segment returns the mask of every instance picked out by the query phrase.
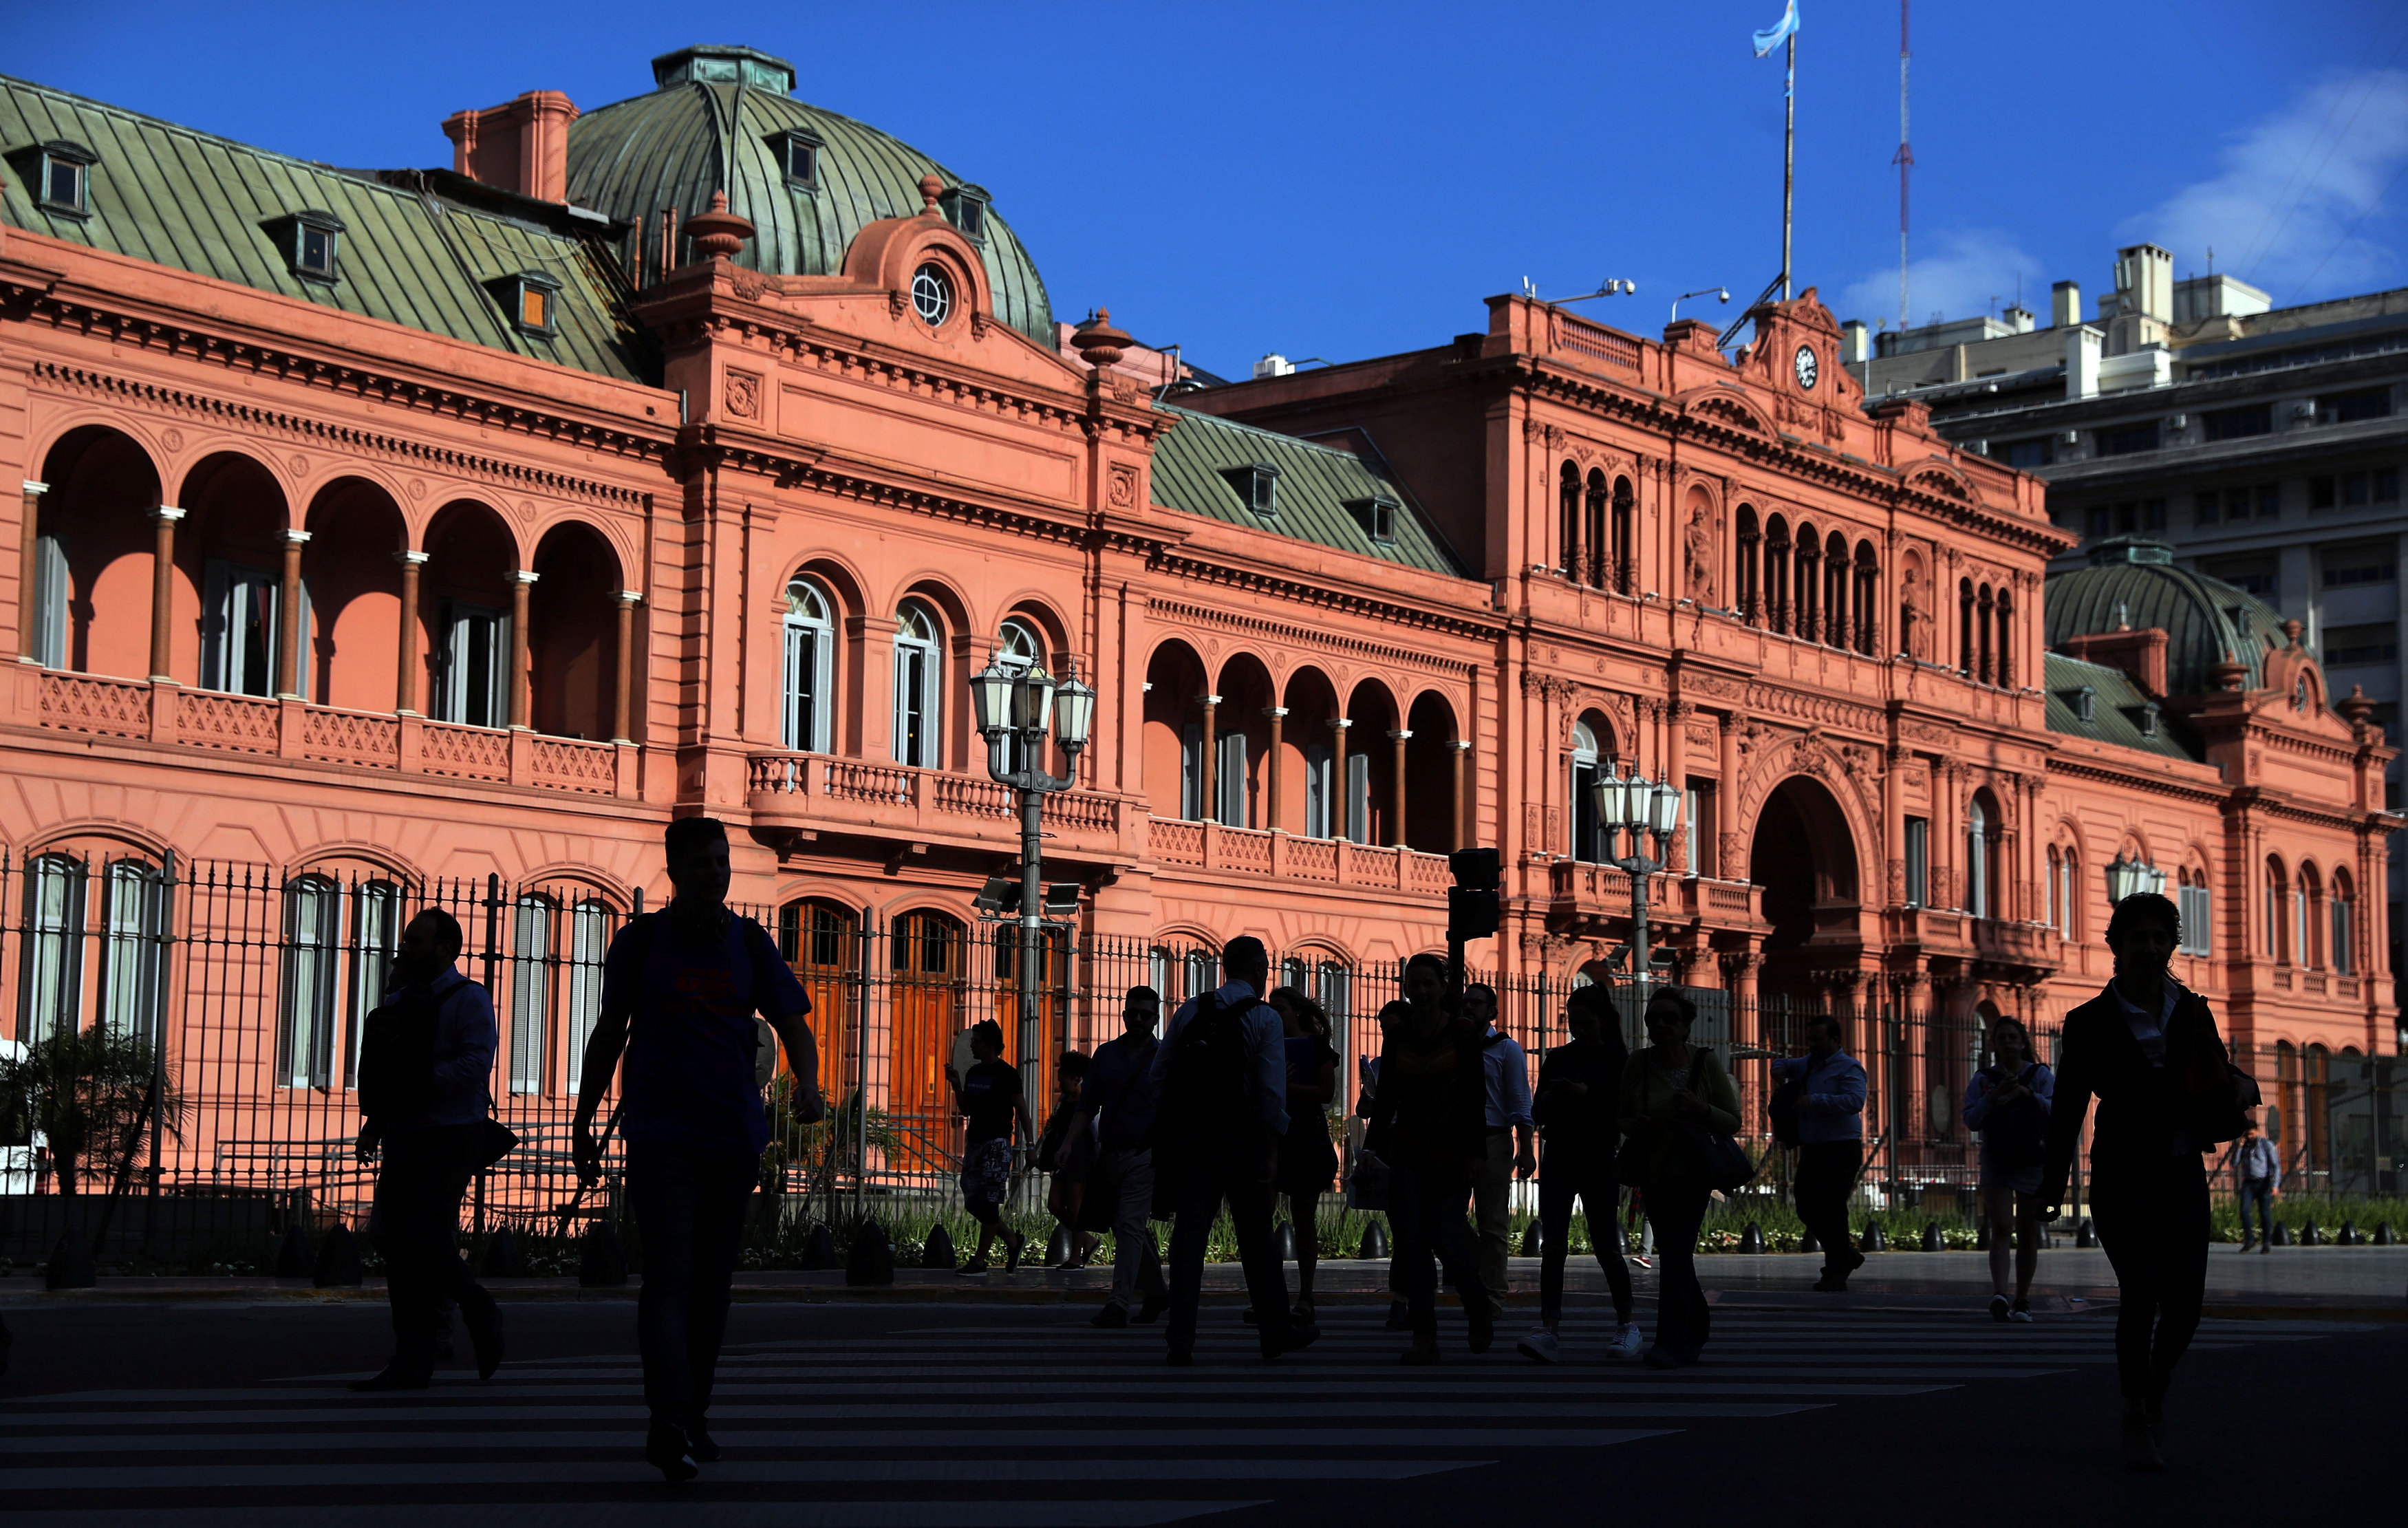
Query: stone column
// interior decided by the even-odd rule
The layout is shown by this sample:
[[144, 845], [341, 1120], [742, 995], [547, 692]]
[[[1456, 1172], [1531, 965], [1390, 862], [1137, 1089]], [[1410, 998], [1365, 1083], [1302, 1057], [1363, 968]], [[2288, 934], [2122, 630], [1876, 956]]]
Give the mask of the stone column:
[[510, 669], [509, 678], [509, 726], [514, 730], [529, 730], [529, 667], [530, 657], [529, 610], [531, 589], [540, 575], [522, 568], [511, 573], [512, 620]]
[[302, 550], [310, 539], [310, 533], [287, 529], [282, 534], [282, 562], [279, 615], [279, 642], [277, 661], [277, 696], [281, 699], [305, 699], [298, 692], [300, 643], [307, 638], [300, 622]]
[[1267, 804], [1263, 825], [1269, 831], [1285, 831], [1282, 789], [1283, 781], [1283, 721], [1289, 713], [1287, 707], [1265, 707], [1262, 713], [1269, 723], [1268, 750], [1265, 763]]
[[643, 600], [640, 592], [622, 591], [614, 595], [616, 609], [616, 663], [613, 743], [631, 742], [634, 673], [634, 609]]
[[1678, 793], [1683, 816], [1666, 848], [1667, 868], [1678, 875], [1694, 873], [1687, 852], [1687, 843], [1695, 824], [1687, 822], [1688, 805], [1686, 792], [1686, 720], [1692, 708], [1683, 702], [1666, 702], [1661, 708], [1663, 722], [1661, 754], [1663, 779]]
[[1386, 734], [1392, 742], [1392, 803], [1388, 836], [1388, 847], [1402, 849], [1407, 846], [1406, 817], [1407, 746], [1412, 733], [1411, 729], [1396, 729]]
[[1471, 746], [1469, 741], [1457, 740], [1447, 744], [1451, 755], [1453, 795], [1453, 847], [1457, 850], [1470, 848], [1468, 756]]
[[421, 567], [428, 561], [429, 553], [406, 550], [394, 555], [401, 567], [402, 579], [397, 637], [396, 715], [419, 716], [417, 684], [420, 655], [418, 647]]
[[1330, 787], [1331, 838], [1347, 838], [1349, 829], [1348, 811], [1352, 799], [1347, 742], [1353, 721], [1343, 717], [1330, 719], [1328, 724], [1333, 731], [1332, 762], [1333, 778]]
[[1884, 900], [1889, 907], [1902, 907], [1906, 897], [1903, 769], [1910, 753], [1905, 748], [1894, 744], [1887, 748], [1882, 782], [1883, 833], [1882, 853], [1885, 862], [1886, 887]]
[[150, 628], [150, 679], [154, 682], [172, 682], [172, 600], [175, 526], [187, 512], [179, 507], [162, 506], [152, 511], [154, 522], [154, 570]]
[[[1751, 949], [1727, 953], [1722, 957], [1724, 981], [1729, 1008], [1733, 1050], [1764, 1048], [1765, 1038], [1758, 1004], [1758, 978], [1764, 957]], [[1741, 1116], [1745, 1131], [1757, 1129], [1754, 1122], [1762, 1119], [1764, 1083], [1769, 1075], [1769, 1065], [1755, 1060], [1736, 1061], [1734, 1068], [1741, 1092]]]
[[1200, 753], [1197, 775], [1199, 820], [1219, 821], [1217, 793], [1217, 707], [1223, 698], [1217, 694], [1200, 694], [1197, 698], [1203, 713]]
[[41, 654], [36, 650], [36, 603], [39, 576], [39, 508], [41, 497], [49, 492], [49, 484], [28, 479], [22, 481], [21, 579], [19, 593], [20, 662], [39, 664]]

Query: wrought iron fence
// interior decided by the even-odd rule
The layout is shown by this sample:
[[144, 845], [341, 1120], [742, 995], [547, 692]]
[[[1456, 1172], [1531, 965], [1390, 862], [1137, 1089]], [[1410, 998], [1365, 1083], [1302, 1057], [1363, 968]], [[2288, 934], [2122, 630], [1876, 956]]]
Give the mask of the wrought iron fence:
[[[22, 1063], [54, 1034], [99, 1034], [132, 1041], [153, 1076], [72, 1078], [97, 1130], [76, 1150], [31, 1113], [0, 1120], [0, 1257], [36, 1260], [66, 1230], [97, 1235], [111, 1189], [122, 1194], [101, 1248], [108, 1257], [253, 1256], [288, 1220], [365, 1222], [374, 1170], [356, 1162], [356, 1064], [361, 1024], [381, 992], [402, 926], [421, 906], [445, 907], [466, 930], [464, 969], [493, 993], [501, 1036], [491, 1084], [497, 1114], [523, 1144], [475, 1186], [472, 1222], [576, 1221], [618, 1211], [616, 1141], [605, 1191], [579, 1201], [568, 1139], [585, 1041], [599, 1010], [603, 954], [642, 897], [609, 891], [608, 878], [408, 883], [371, 873], [95, 855], [0, 856], [0, 989], [15, 996], [0, 1062]], [[786, 1106], [782, 1078], [767, 1082], [774, 1135], [763, 1176], [772, 1217], [825, 1216], [834, 1201], [951, 1196], [961, 1141], [946, 1072], [967, 1067], [969, 1026], [996, 1020], [1040, 1123], [1054, 1103], [1059, 1054], [1113, 1038], [1128, 988], [1153, 986], [1168, 1009], [1221, 979], [1215, 950], [1049, 930], [1034, 1013], [1022, 1012], [1016, 925], [966, 922], [926, 910], [890, 919], [819, 900], [740, 909], [768, 927], [809, 993], [828, 1119], [806, 1127]], [[1967, 1081], [1986, 1059], [1979, 1022], [1879, 1004], [1838, 1015], [1868, 1074], [1866, 1189], [1879, 1207], [1969, 1207], [1979, 1150], [1959, 1118]], [[2282, 1049], [2243, 1057], [2261, 1079], [2292, 1182], [2316, 1192], [2394, 1193], [2403, 1148], [2398, 1057]], [[1777, 1000], [1737, 1006], [1720, 990], [1686, 989], [1700, 1009], [1695, 1038], [1727, 1055], [1742, 1093], [1742, 1131], [1779, 1187], [1788, 1173], [1763, 1123], [1773, 1057], [1799, 1052], [1809, 1008]], [[1304, 950], [1274, 953], [1279, 982], [1313, 992], [1330, 1014], [1349, 1105], [1400, 971]], [[1500, 1026], [1526, 1047], [1533, 1078], [1548, 1049], [1567, 1042], [1564, 982], [1473, 971], [1498, 992]], [[155, 1083], [170, 1129], [127, 1128]], [[1616, 991], [1627, 1042], [1644, 1044], [1634, 992]], [[2044, 1056], [2057, 1035], [2035, 1024]]]

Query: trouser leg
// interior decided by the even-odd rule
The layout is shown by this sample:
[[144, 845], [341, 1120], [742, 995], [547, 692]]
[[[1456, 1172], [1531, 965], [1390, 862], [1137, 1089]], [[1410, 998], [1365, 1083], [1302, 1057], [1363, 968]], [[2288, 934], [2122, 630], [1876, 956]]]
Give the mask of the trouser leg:
[[1795, 1192], [1799, 1216], [1823, 1247], [1827, 1275], [1844, 1278], [1852, 1264], [1846, 1202], [1861, 1155], [1861, 1146], [1854, 1142], [1829, 1142], [1802, 1146]]
[[1649, 1193], [1650, 1215], [1656, 1224], [1659, 1278], [1656, 1344], [1677, 1357], [1690, 1358], [1702, 1349], [1708, 1337], [1710, 1313], [1696, 1274], [1696, 1244], [1708, 1199], [1704, 1190], [1676, 1187], [1656, 1189]]
[[1501, 1304], [1501, 1288], [1488, 1285], [1481, 1271], [1477, 1247], [1463, 1213], [1464, 1188], [1459, 1181], [1441, 1187], [1426, 1178], [1426, 1192], [1437, 1200], [1427, 1216], [1432, 1228], [1431, 1250], [1466, 1311], [1492, 1303]]
[[1167, 1335], [1170, 1351], [1192, 1352], [1197, 1324], [1203, 1267], [1210, 1234], [1223, 1196], [1217, 1175], [1202, 1161], [1187, 1161], [1179, 1164], [1178, 1207], [1172, 1235], [1169, 1274], [1170, 1307]]
[[1273, 1192], [1270, 1154], [1248, 1139], [1221, 1148], [1218, 1175], [1228, 1203], [1250, 1299], [1255, 1312], [1257, 1333], [1266, 1352], [1283, 1348], [1290, 1321], [1283, 1266], [1277, 1253], [1271, 1220]]
[[1151, 1151], [1114, 1150], [1108, 1154], [1108, 1171], [1119, 1189], [1113, 1213], [1114, 1254], [1111, 1303], [1126, 1309], [1137, 1303], [1139, 1280], [1152, 1236], [1148, 1219], [1154, 1190]]
[[[1540, 1289], [1542, 1322], [1552, 1325], [1561, 1314], [1569, 1228], [1577, 1190], [1573, 1175], [1568, 1170], [1553, 1169], [1552, 1162], [1540, 1179], [1540, 1214], [1541, 1236]], [[1594, 1231], [1595, 1211], [1590, 1210]]]
[[698, 1214], [698, 1187], [693, 1164], [685, 1153], [650, 1142], [631, 1143], [627, 1154], [627, 1186], [643, 1253], [644, 1268], [638, 1304], [638, 1344], [648, 1409], [653, 1421], [683, 1425], [694, 1408], [691, 1322]]
[[1312, 1296], [1318, 1257], [1317, 1235], [1318, 1206], [1322, 1193], [1316, 1192], [1290, 1193], [1289, 1200], [1298, 1277], [1298, 1298], [1309, 1302]]
[[1631, 1321], [1634, 1310], [1633, 1290], [1627, 1263], [1622, 1250], [1618, 1220], [1620, 1186], [1612, 1176], [1601, 1174], [1583, 1179], [1580, 1197], [1590, 1227], [1594, 1249], [1609, 1286], [1619, 1323]]
[[2141, 1185], [2094, 1173], [2091, 1211], [2094, 1227], [2119, 1282], [2115, 1346], [2120, 1392], [2129, 1401], [2145, 1400], [2154, 1391], [2151, 1348], [2157, 1318], [2164, 1269], [2147, 1207], [2147, 1190]]
[[697, 1156], [694, 1261], [687, 1300], [688, 1420], [699, 1423], [708, 1412], [732, 1299], [732, 1276], [740, 1254], [747, 1210], [759, 1168], [757, 1157], [733, 1152]]
[[1405, 1296], [1410, 1307], [1412, 1329], [1416, 1334], [1436, 1335], [1436, 1281], [1431, 1252], [1436, 1216], [1445, 1213], [1434, 1190], [1426, 1190], [1421, 1172], [1399, 1164], [1391, 1171], [1389, 1218], [1394, 1243], [1390, 1283]]
[[1500, 1292], [1507, 1287], [1510, 1249], [1511, 1192], [1513, 1147], [1511, 1130], [1491, 1130], [1485, 1135], [1484, 1154], [1473, 1181], [1473, 1199], [1479, 1243], [1477, 1262], [1484, 1285]]
[[2157, 1202], [2164, 1227], [2161, 1241], [2160, 1313], [2150, 1353], [2152, 1394], [2162, 1394], [2172, 1371], [2193, 1339], [2202, 1317], [2209, 1227], [2208, 1193], [2203, 1174], [2195, 1159], [2176, 1165]]

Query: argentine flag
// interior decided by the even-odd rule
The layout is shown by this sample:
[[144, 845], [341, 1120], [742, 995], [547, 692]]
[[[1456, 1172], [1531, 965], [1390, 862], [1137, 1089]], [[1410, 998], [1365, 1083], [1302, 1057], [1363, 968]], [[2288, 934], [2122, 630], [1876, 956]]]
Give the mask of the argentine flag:
[[1784, 14], [1775, 26], [1768, 30], [1756, 32], [1753, 36], [1756, 56], [1764, 57], [1799, 31], [1799, 21], [1796, 0], [1789, 0]]

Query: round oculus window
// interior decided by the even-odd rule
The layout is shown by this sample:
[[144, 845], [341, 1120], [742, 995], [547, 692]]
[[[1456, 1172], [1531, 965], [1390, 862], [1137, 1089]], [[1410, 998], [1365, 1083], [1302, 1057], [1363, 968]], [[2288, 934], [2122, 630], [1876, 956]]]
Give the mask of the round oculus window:
[[931, 263], [921, 265], [912, 278], [911, 295], [914, 310], [923, 321], [933, 327], [941, 325], [950, 315], [953, 303], [953, 282], [947, 273], [938, 264]]

